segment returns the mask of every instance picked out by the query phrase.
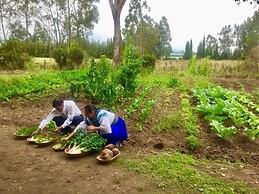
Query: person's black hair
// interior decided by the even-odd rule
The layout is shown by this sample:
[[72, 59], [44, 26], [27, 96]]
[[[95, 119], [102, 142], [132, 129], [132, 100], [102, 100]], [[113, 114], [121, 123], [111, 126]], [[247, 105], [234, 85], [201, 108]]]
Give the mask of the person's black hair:
[[84, 107], [85, 113], [87, 113], [96, 112], [97, 108], [93, 105], [92, 104], [88, 104]]
[[63, 103], [63, 99], [59, 98], [55, 98], [54, 100], [53, 98], [52, 105], [54, 107], [61, 106]]

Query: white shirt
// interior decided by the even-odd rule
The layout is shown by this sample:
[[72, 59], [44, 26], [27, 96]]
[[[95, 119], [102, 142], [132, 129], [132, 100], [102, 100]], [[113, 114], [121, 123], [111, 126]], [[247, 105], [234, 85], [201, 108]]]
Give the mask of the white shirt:
[[[96, 115], [98, 123], [99, 122], [101, 130], [100, 133], [101, 134], [113, 133], [112, 132], [111, 126], [114, 120], [115, 116], [115, 114], [110, 112], [106, 110], [100, 110], [100, 112]], [[75, 130], [82, 129], [86, 131], [87, 131], [88, 124], [85, 122], [90, 122], [88, 118], [87, 118], [79, 124], [76, 128]]]
[[58, 116], [62, 116], [66, 118], [65, 122], [60, 126], [63, 128], [64, 128], [68, 126], [72, 123], [73, 119], [74, 116], [78, 116], [82, 114], [80, 110], [77, 106], [74, 101], [70, 100], [65, 100], [63, 101], [64, 105], [62, 112], [58, 112], [55, 108], [53, 108], [49, 115], [43, 120], [41, 122], [39, 126], [40, 129], [43, 129], [54, 117]]

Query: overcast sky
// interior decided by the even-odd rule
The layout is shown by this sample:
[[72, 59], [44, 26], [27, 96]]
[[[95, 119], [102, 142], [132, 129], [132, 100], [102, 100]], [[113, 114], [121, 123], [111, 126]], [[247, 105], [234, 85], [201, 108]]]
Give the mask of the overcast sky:
[[[238, 5], [232, 0], [147, 0], [148, 4], [151, 8], [150, 16], [158, 22], [163, 15], [167, 18], [170, 27], [172, 38], [171, 44], [174, 50], [184, 49], [186, 43], [189, 39], [193, 40], [194, 49], [196, 50], [198, 44], [202, 39], [204, 34], [206, 35], [210, 34], [216, 37], [223, 26], [230, 24], [232, 25], [237, 24], [241, 24], [247, 17], [251, 17], [258, 7], [245, 3]], [[98, 24], [96, 24], [93, 33], [94, 39], [104, 40], [113, 37], [113, 21], [109, 5], [108, 0], [101, 0], [98, 5], [100, 17]], [[122, 27], [124, 27], [124, 20], [128, 13], [129, 4], [130, 0], [128, 0], [123, 8], [121, 17]]]

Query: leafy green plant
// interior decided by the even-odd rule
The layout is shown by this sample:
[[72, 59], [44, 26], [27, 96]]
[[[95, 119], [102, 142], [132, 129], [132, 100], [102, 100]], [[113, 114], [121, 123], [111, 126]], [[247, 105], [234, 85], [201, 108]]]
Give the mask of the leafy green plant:
[[105, 56], [102, 56], [99, 62], [95, 62], [95, 61], [92, 57], [90, 60], [90, 64], [91, 64], [88, 72], [84, 78], [84, 79], [80, 81], [72, 82], [70, 85], [70, 90], [71, 96], [76, 98], [80, 96], [81, 93], [84, 93], [85, 97], [87, 97], [94, 101], [96, 101], [102, 103], [106, 106], [112, 108], [122, 92], [122, 87], [118, 84], [117, 84], [112, 80], [110, 75], [111, 73], [110, 63]]
[[43, 135], [37, 134], [39, 135], [33, 135], [31, 139], [32, 140], [36, 143], [39, 144], [43, 144], [51, 142], [54, 140], [54, 137], [52, 137], [47, 135]]
[[143, 91], [136, 97], [130, 105], [125, 111], [128, 117], [129, 117], [135, 112], [136, 112], [143, 101], [144, 99], [148, 94], [151, 91], [152, 87], [150, 86], [146, 86], [148, 87], [145, 87]]
[[61, 69], [62, 69], [68, 65], [68, 63], [69, 53], [67, 49], [62, 48], [58, 48], [54, 50], [53, 53], [53, 57], [60, 68]]
[[146, 54], [142, 56], [143, 62], [143, 67], [145, 68], [149, 68], [153, 69], [155, 67], [155, 63], [156, 57], [152, 54]]
[[[255, 139], [259, 134], [259, 117], [253, 112], [258, 112], [258, 106], [251, 101], [252, 96], [223, 88], [219, 86], [213, 88], [209, 87], [207, 88], [203, 88], [197, 87], [193, 89], [193, 95], [198, 101], [197, 110], [203, 113], [206, 120], [210, 122], [210, 124], [220, 137], [225, 138], [228, 136], [234, 135], [238, 130], [235, 128], [243, 129], [251, 139]], [[224, 121], [228, 119], [231, 120], [235, 126], [227, 127], [224, 126]]]
[[76, 47], [73, 47], [69, 49], [69, 57], [70, 61], [78, 66], [79, 65], [82, 63], [84, 57], [83, 52], [82, 50]]
[[0, 78], [0, 100], [8, 101], [14, 97], [23, 97], [42, 94], [47, 93], [54, 90], [61, 89], [66, 90], [70, 82], [74, 83], [80, 82], [85, 79], [86, 75], [86, 70], [75, 70], [56, 72], [41, 72], [33, 74], [18, 75], [12, 75], [14, 76], [9, 75], [7, 79]]
[[33, 132], [37, 130], [37, 126], [34, 126], [30, 127], [23, 127], [19, 129], [16, 133], [17, 136], [28, 136], [32, 134]]
[[46, 126], [46, 128], [50, 131], [54, 132], [57, 127], [55, 122], [54, 121], [50, 121]]
[[100, 151], [104, 147], [106, 143], [106, 139], [103, 138], [103, 137], [96, 133], [85, 133], [81, 130], [78, 130], [75, 137], [67, 142], [65, 143], [64, 147], [69, 147], [71, 152], [75, 151], [84, 152], [96, 152]]
[[224, 127], [223, 124], [215, 120], [213, 120], [210, 124], [216, 132], [218, 136], [224, 138], [228, 136], [236, 134], [237, 130], [234, 126], [228, 127]]
[[136, 82], [137, 76], [140, 72], [141, 66], [142, 68], [143, 61], [138, 55], [136, 50], [133, 46], [130, 39], [129, 38], [124, 49], [123, 56], [123, 63], [121, 67], [120, 72], [117, 78], [117, 82], [121, 85], [123, 86], [124, 90], [126, 96], [130, 96], [134, 94], [137, 87], [137, 80]]
[[176, 77], [172, 76], [169, 81], [169, 87], [173, 88], [177, 88], [177, 87], [181, 86], [181, 83]]
[[193, 109], [190, 102], [189, 97], [186, 93], [183, 93], [182, 96], [181, 103], [183, 120], [184, 126], [186, 133], [188, 136], [186, 139], [186, 141], [190, 148], [193, 150], [197, 149], [201, 144], [197, 136], [198, 134], [198, 120], [197, 116], [193, 113]]
[[184, 124], [186, 132], [189, 135], [196, 135], [198, 131], [197, 118], [193, 113], [193, 112], [189, 99], [185, 97], [183, 97], [181, 101], [181, 104], [183, 112]]
[[194, 75], [206, 76], [208, 75], [210, 70], [209, 66], [209, 62], [208, 58], [201, 59], [199, 64], [197, 61], [197, 60], [195, 56], [192, 56], [192, 57], [189, 62], [188, 67], [189, 72]]
[[191, 150], [195, 150], [201, 146], [201, 143], [199, 139], [193, 135], [191, 135], [187, 137], [186, 140], [187, 143], [191, 149]]
[[143, 123], [147, 118], [148, 120], [148, 118], [150, 114], [153, 109], [154, 106], [157, 101], [156, 99], [152, 99], [150, 100], [146, 100], [144, 104], [142, 109], [141, 110], [138, 118], [139, 122]]

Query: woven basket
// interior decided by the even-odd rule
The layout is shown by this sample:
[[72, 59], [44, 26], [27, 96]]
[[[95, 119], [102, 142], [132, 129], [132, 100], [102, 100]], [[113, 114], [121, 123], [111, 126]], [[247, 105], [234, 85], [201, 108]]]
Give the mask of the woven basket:
[[120, 154], [120, 151], [117, 155], [108, 160], [105, 160], [101, 158], [101, 155], [99, 155], [95, 158], [101, 163], [108, 163], [116, 159]]

